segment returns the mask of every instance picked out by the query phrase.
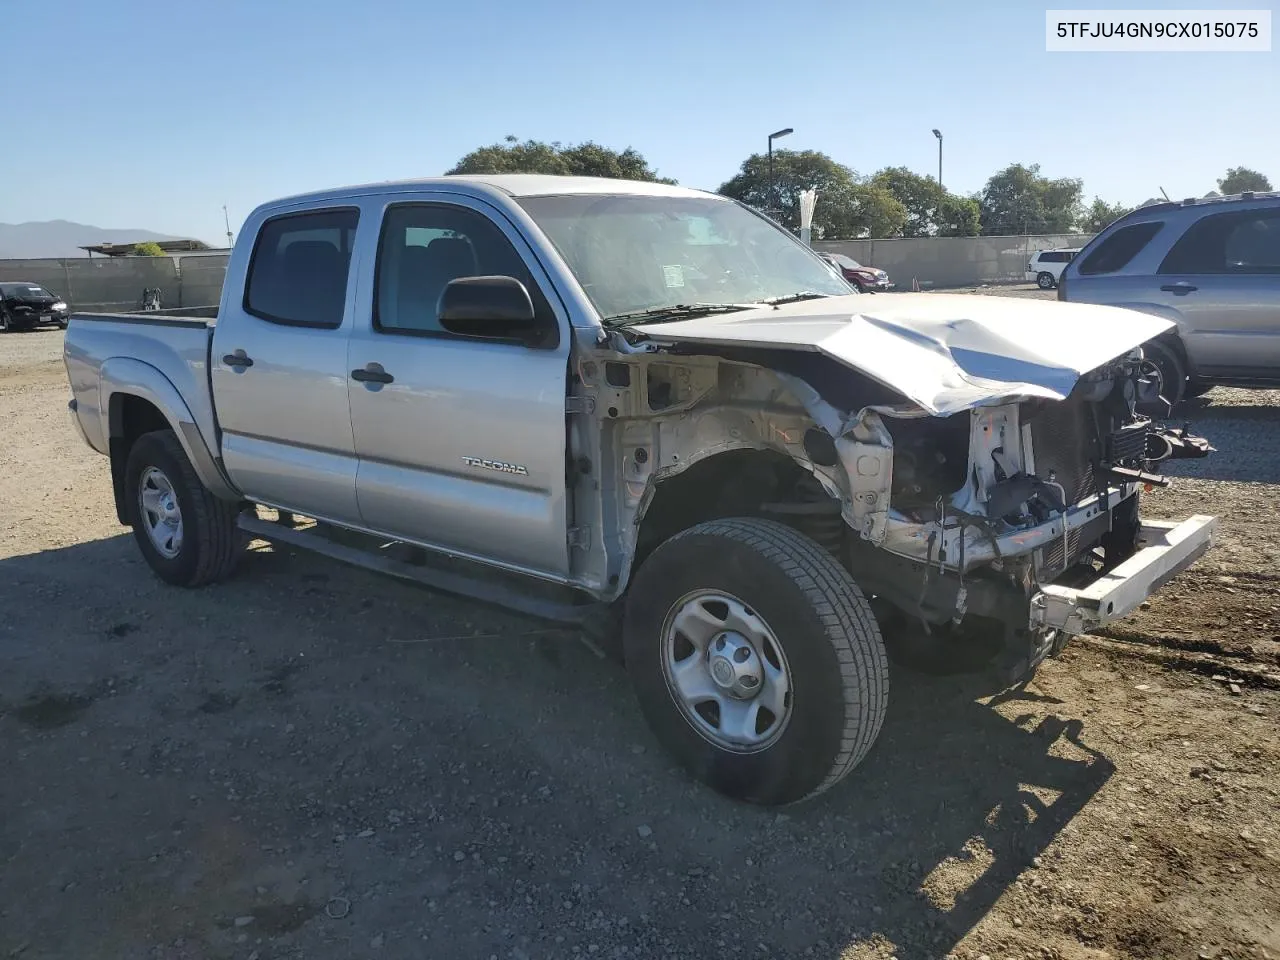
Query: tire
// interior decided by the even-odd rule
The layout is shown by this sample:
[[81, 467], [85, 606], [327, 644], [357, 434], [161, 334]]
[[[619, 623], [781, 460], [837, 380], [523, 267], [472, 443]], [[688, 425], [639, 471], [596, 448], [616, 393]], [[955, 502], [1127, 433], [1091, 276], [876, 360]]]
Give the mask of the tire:
[[0, 308], [0, 333], [8, 333], [13, 331], [13, 327], [6, 311]]
[[1037, 276], [1037, 284], [1040, 289], [1045, 290], [1053, 289], [1056, 285], [1056, 281], [1053, 275], [1049, 272], [1045, 271], [1041, 271]]
[[1161, 341], [1149, 341], [1142, 346], [1145, 358], [1157, 371], [1161, 382], [1161, 394], [1172, 408], [1176, 408], [1186, 396], [1186, 368], [1177, 350], [1168, 343]]
[[[174, 433], [168, 429], [145, 434], [138, 438], [129, 452], [124, 477], [127, 516], [142, 554], [150, 567], [165, 582], [179, 586], [194, 587], [222, 580], [231, 574], [239, 558], [243, 542], [235, 522], [239, 504], [215, 497], [200, 481]], [[177, 506], [177, 524], [178, 538], [167, 541], [171, 553], [157, 543], [150, 531], [153, 516], [173, 515], [170, 509], [148, 514], [142, 503], [142, 491], [144, 487], [154, 498], [159, 491], [159, 501]], [[162, 494], [167, 484], [169, 496]]]
[[[878, 625], [863, 594], [846, 570], [821, 546], [782, 523], [757, 519], [725, 519], [702, 523], [663, 542], [640, 567], [628, 592], [623, 637], [626, 663], [641, 708], [659, 740], [693, 776], [732, 798], [765, 805], [789, 804], [816, 796], [840, 781], [865, 757], [880, 732], [887, 707], [888, 661]], [[714, 678], [712, 666], [734, 672], [730, 658], [748, 671], [733, 682], [744, 684], [758, 673], [750, 688], [762, 704], [725, 693], [724, 677]], [[676, 674], [698, 677], [697, 683], [715, 695], [696, 705], [680, 694]], [[700, 650], [672, 625], [678, 613], [693, 610], [697, 613], [686, 621], [705, 632]], [[755, 723], [740, 726], [750, 742], [726, 744], [729, 716], [750, 716], [754, 708]], [[737, 626], [738, 632], [716, 632], [717, 626]], [[766, 701], [779, 705], [780, 713], [770, 713]], [[721, 713], [720, 704], [733, 707], [734, 714]], [[692, 652], [677, 660], [682, 645]]]

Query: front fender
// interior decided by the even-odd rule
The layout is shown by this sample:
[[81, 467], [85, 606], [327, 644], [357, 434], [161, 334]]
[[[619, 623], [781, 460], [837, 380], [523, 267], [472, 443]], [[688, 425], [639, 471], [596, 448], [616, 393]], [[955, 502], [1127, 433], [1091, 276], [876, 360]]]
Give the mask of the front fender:
[[115, 439], [124, 435], [121, 404], [111, 402], [118, 395], [136, 396], [152, 404], [166, 420], [178, 439], [202, 483], [217, 497], [234, 500], [243, 496], [227, 478], [214, 452], [210, 450], [201, 434], [187, 402], [171, 381], [156, 367], [136, 359], [125, 357], [112, 357], [102, 364], [99, 375], [99, 412], [101, 435]]

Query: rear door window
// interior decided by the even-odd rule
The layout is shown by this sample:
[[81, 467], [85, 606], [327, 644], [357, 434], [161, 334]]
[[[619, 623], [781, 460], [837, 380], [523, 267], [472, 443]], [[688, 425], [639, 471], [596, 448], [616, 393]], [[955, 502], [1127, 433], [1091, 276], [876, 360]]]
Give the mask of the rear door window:
[[1213, 214], [1196, 222], [1173, 247], [1158, 271], [1163, 274], [1226, 274], [1269, 275], [1280, 274], [1280, 210], [1255, 211]]
[[1128, 265], [1163, 227], [1162, 221], [1135, 224], [1122, 227], [1103, 239], [1081, 262], [1079, 269], [1080, 275], [1100, 275], [1116, 272]]
[[268, 220], [260, 230], [251, 260], [244, 301], [245, 312], [274, 323], [332, 329], [339, 327], [343, 319], [351, 254], [358, 218], [358, 210], [343, 208], [287, 215]]

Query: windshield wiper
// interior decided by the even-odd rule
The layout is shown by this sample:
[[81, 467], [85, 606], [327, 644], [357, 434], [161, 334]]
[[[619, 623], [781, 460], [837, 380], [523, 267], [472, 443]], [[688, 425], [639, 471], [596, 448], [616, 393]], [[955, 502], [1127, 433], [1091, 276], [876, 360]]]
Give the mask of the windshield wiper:
[[696, 303], [658, 307], [621, 313], [604, 318], [604, 323], [611, 327], [626, 327], [644, 323], [667, 322], [720, 313], [726, 313], [750, 309], [757, 304], [725, 303]]
[[791, 295], [764, 300], [762, 302], [771, 306], [775, 306], [815, 299], [825, 298], [830, 295], [811, 291], [803, 291]]

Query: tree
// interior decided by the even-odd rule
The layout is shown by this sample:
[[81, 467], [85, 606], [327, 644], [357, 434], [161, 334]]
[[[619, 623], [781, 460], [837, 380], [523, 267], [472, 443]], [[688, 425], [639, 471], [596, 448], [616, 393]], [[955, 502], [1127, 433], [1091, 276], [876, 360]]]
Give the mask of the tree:
[[904, 167], [884, 168], [873, 176], [872, 182], [885, 188], [902, 204], [906, 215], [901, 235], [905, 237], [946, 236], [976, 236], [979, 229], [979, 209], [977, 201], [945, 192], [934, 178], [915, 173]]
[[1236, 194], [1246, 192], [1264, 192], [1273, 190], [1271, 182], [1266, 176], [1259, 172], [1243, 167], [1235, 167], [1229, 169], [1224, 177], [1217, 181], [1220, 192], [1225, 195]]
[[990, 235], [1030, 233], [1062, 233], [1072, 228], [1080, 212], [1082, 181], [1075, 178], [1049, 179], [1041, 176], [1039, 164], [1013, 164], [989, 178], [980, 196], [982, 234]]
[[165, 256], [165, 252], [157, 243], [148, 241], [134, 244], [132, 252], [134, 256], [159, 257]]
[[719, 192], [773, 216], [783, 225], [793, 230], [799, 230], [799, 193], [810, 188], [818, 193], [813, 225], [815, 235], [827, 239], [898, 235], [906, 218], [906, 211], [890, 192], [878, 185], [860, 183], [855, 172], [821, 152], [779, 150], [774, 153], [775, 194], [771, 196], [767, 154], [753, 154], [744, 161], [738, 173], [719, 188]]
[[818, 196], [814, 217], [815, 232], [827, 237], [842, 218], [847, 219], [849, 206], [853, 203], [854, 172], [819, 151], [777, 150], [773, 158], [775, 187], [772, 197], [770, 190], [769, 162], [766, 154], [753, 154], [743, 162], [739, 171], [733, 178], [721, 185], [718, 192], [774, 216], [780, 223], [794, 230], [799, 228], [799, 193], [812, 188]]
[[873, 182], [855, 184], [852, 193], [853, 203], [847, 214], [847, 219], [840, 224], [843, 238], [856, 238], [864, 235], [876, 238], [895, 237], [901, 236], [908, 218], [907, 208], [894, 194], [882, 185]]
[[905, 167], [889, 167], [879, 171], [872, 177], [872, 182], [888, 190], [905, 209], [905, 219], [902, 231], [903, 237], [920, 237], [933, 235], [936, 230], [935, 217], [943, 194], [936, 179], [918, 174]]
[[505, 142], [476, 149], [461, 158], [448, 174], [486, 174], [531, 173], [603, 177], [675, 184], [675, 180], [659, 177], [639, 152], [629, 147], [619, 152], [590, 141], [566, 147], [557, 142], [551, 144], [533, 140], [519, 141], [515, 136], [507, 136]]
[[1108, 204], [1099, 197], [1095, 197], [1091, 205], [1084, 211], [1078, 224], [1078, 229], [1085, 233], [1098, 233], [1115, 220], [1129, 213], [1133, 208], [1126, 207], [1120, 204]]
[[934, 218], [937, 236], [952, 237], [977, 236], [980, 231], [980, 205], [977, 199], [970, 197], [962, 197], [948, 193], [942, 197]]

